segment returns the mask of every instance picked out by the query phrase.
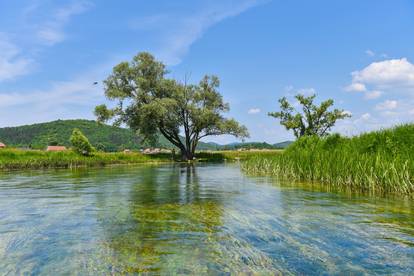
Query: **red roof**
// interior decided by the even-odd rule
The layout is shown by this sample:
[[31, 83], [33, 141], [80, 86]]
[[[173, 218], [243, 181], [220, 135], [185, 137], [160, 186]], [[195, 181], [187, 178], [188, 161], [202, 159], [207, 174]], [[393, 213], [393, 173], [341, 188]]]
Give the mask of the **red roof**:
[[49, 151], [64, 151], [68, 149], [64, 146], [48, 146], [46, 150]]
[[3, 148], [7, 146], [5, 144], [0, 142], [0, 147]]

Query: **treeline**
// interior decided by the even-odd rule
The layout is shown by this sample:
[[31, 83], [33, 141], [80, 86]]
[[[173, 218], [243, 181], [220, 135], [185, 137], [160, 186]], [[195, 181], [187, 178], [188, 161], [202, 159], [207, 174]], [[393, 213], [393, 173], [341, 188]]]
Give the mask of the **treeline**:
[[[69, 139], [72, 133], [73, 129], [78, 128], [86, 135], [94, 147], [100, 150], [111, 152], [127, 149], [138, 149], [147, 145], [141, 143], [138, 137], [134, 132], [130, 130], [97, 123], [96, 121], [82, 120], [56, 120], [58, 121], [15, 127], [0, 128], [0, 141], [11, 147], [38, 149], [43, 149], [49, 145], [57, 145], [70, 146]], [[170, 146], [168, 142], [161, 139], [157, 146]]]
[[236, 143], [225, 145], [220, 148], [223, 150], [236, 150], [243, 149], [247, 150], [254, 149], [264, 150], [265, 149], [273, 150], [278, 149], [283, 149], [285, 148], [293, 142], [290, 141], [287, 141], [275, 144], [271, 144], [264, 142], [252, 142], [240, 143]]

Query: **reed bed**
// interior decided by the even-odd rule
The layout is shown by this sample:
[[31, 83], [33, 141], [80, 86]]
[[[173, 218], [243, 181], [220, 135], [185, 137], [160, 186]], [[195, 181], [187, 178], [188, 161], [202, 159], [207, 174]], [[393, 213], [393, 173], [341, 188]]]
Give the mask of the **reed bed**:
[[[82, 156], [70, 150], [59, 152], [49, 152], [38, 150], [0, 149], [0, 170], [27, 169], [58, 168], [93, 167], [115, 164], [157, 163], [164, 162], [174, 162], [172, 155], [168, 153], [152, 154], [148, 155], [135, 152], [127, 153], [117, 152], [119, 153], [111, 153], [97, 152], [90, 156]], [[212, 162], [216, 162], [240, 160], [246, 160], [254, 156], [270, 156], [279, 151], [273, 150], [261, 150], [257, 151], [213, 151], [209, 152], [205, 151], [196, 153], [197, 161]], [[179, 161], [177, 154], [175, 161]]]
[[1, 149], [0, 152], [0, 170], [25, 169], [58, 168], [69, 168], [84, 167], [103, 166], [113, 164], [128, 164], [152, 162], [167, 162], [171, 160], [171, 155], [169, 154], [146, 155], [139, 153], [106, 153], [98, 152], [93, 154], [93, 156], [83, 156], [71, 151], [53, 152], [49, 152], [36, 150]]
[[254, 156], [242, 164], [242, 169], [249, 174], [260, 175], [275, 175], [280, 177], [297, 181], [310, 181], [353, 190], [361, 190], [376, 193], [393, 193], [409, 195], [414, 195], [414, 125], [410, 124], [384, 130], [368, 133], [351, 138], [342, 137], [336, 134], [324, 138], [314, 137], [303, 137], [290, 146], [285, 152], [271, 156]]

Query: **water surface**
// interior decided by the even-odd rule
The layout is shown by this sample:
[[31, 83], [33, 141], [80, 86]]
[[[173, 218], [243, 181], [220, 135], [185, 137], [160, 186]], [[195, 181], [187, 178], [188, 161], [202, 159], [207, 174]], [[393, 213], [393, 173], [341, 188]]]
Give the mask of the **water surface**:
[[100, 169], [2, 173], [0, 177], [0, 275], [16, 274], [43, 275], [71, 274], [78, 275], [106, 275], [127, 273], [221, 275], [231, 274], [293, 274], [322, 275], [347, 274], [357, 275], [370, 274], [414, 274], [414, 206], [409, 200], [380, 198], [324, 192], [280, 183], [275, 179], [243, 176], [237, 163], [183, 167], [179, 165], [119, 167]]

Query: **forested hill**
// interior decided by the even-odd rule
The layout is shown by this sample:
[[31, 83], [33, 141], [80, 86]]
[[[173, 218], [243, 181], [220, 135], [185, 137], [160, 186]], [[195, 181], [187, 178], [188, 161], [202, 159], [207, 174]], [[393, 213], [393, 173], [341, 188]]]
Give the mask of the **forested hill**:
[[69, 138], [74, 128], [79, 128], [89, 139], [94, 146], [104, 147], [106, 151], [116, 151], [122, 147], [135, 149], [140, 147], [137, 138], [131, 130], [114, 127], [98, 123], [94, 121], [82, 120], [59, 120], [50, 122], [14, 127], [0, 128], [0, 141], [9, 146], [24, 147], [29, 147], [39, 149], [43, 149], [49, 144], [54, 143], [69, 146]]
[[[115, 127], [103, 124], [100, 124], [95, 121], [85, 120], [56, 120], [58, 121], [13, 127], [0, 128], [0, 141], [9, 146], [39, 149], [44, 149], [47, 145], [52, 143], [62, 145], [69, 146], [69, 138], [74, 128], [78, 128], [88, 137], [90, 141], [95, 147], [108, 151], [116, 151], [124, 149], [138, 149], [149, 145], [142, 145], [136, 134], [132, 131], [128, 129]], [[157, 147], [171, 148], [171, 144], [163, 137], [160, 137]], [[204, 143], [200, 143], [200, 149], [216, 149], [215, 144]]]
[[[136, 134], [132, 131], [128, 129], [116, 127], [104, 124], [100, 124], [95, 121], [78, 119], [80, 120], [60, 120], [44, 123], [14, 127], [0, 128], [0, 141], [9, 146], [25, 148], [44, 149], [47, 145], [54, 144], [69, 146], [69, 138], [74, 128], [79, 128], [89, 139], [94, 146], [105, 151], [117, 151], [125, 149], [138, 149], [150, 146], [147, 144], [142, 144]], [[215, 150], [228, 149], [251, 148], [282, 148], [286, 145], [279, 146], [279, 144], [271, 145], [263, 143], [237, 143], [223, 146], [215, 143], [209, 143], [199, 142], [198, 150]], [[171, 148], [172, 146], [165, 138], [161, 136], [156, 147]]]

